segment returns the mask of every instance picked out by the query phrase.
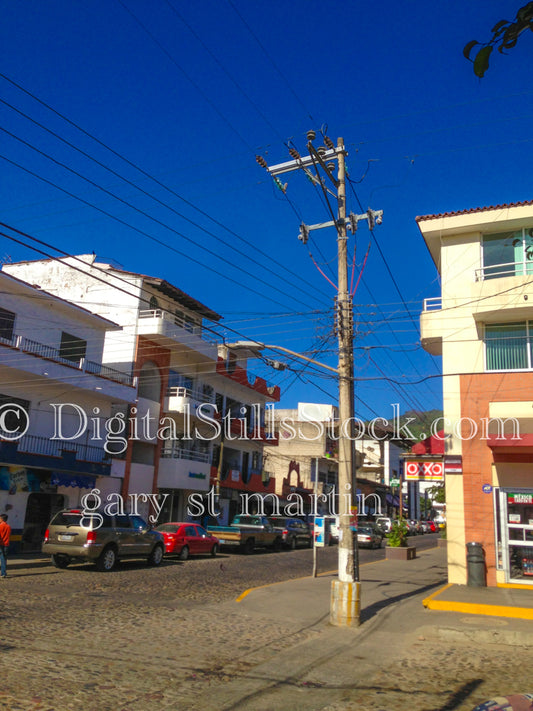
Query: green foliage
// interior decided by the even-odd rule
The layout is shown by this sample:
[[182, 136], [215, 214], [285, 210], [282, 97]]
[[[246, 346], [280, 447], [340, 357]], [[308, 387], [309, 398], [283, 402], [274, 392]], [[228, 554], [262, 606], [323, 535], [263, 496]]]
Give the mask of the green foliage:
[[408, 528], [403, 518], [393, 521], [390, 532], [387, 534], [388, 544], [391, 547], [407, 547]]
[[445, 525], [440, 531], [440, 538], [443, 539], [447, 539], [447, 530]]
[[435, 485], [427, 489], [428, 495], [434, 503], [444, 504], [446, 501], [445, 487], [444, 484], [435, 484]]
[[[477, 77], [483, 77], [489, 66], [489, 60], [494, 47], [496, 46], [499, 52], [504, 54], [506, 49], [510, 49], [516, 46], [519, 35], [527, 29], [533, 32], [533, 2], [529, 2], [519, 9], [514, 20], [515, 21], [500, 20], [492, 29], [492, 37], [489, 41], [481, 43], [476, 40], [472, 40], [465, 45], [463, 52], [465, 58], [473, 63], [474, 72]], [[470, 57], [472, 50], [477, 46], [481, 47], [477, 52], [474, 59]]]

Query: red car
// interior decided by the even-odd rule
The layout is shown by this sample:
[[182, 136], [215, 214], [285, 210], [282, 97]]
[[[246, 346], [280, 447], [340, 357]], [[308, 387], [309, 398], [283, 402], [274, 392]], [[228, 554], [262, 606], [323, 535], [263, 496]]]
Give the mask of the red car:
[[214, 557], [219, 552], [219, 539], [209, 534], [201, 525], [194, 523], [180, 523], [171, 522], [159, 525], [156, 529], [162, 534], [164, 538], [166, 554], [177, 554], [180, 560], [186, 560], [190, 555], [205, 554], [209, 554]]

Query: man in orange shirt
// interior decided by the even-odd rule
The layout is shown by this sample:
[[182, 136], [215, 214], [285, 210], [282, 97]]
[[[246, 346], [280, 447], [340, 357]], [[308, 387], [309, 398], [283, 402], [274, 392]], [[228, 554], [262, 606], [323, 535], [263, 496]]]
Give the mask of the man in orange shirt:
[[10, 541], [11, 529], [7, 523], [8, 517], [6, 514], [0, 514], [0, 577], [4, 579], [7, 575], [6, 565], [7, 553]]

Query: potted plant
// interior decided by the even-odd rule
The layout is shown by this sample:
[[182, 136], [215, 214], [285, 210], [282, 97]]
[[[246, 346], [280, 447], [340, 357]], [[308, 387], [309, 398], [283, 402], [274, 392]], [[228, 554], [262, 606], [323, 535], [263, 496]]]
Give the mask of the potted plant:
[[403, 519], [398, 519], [392, 523], [391, 529], [387, 535], [386, 558], [391, 559], [411, 560], [416, 557], [416, 547], [408, 545], [408, 539], [409, 531], [407, 525]]

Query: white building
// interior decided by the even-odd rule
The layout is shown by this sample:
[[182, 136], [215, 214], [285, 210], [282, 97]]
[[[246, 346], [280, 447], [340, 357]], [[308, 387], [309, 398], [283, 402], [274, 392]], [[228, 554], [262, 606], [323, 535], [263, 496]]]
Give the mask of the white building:
[[106, 491], [120, 491], [121, 480], [112, 469], [110, 453], [105, 450], [106, 424], [117, 409], [135, 401], [136, 389], [132, 373], [103, 365], [103, 351], [106, 334], [120, 330], [115, 323], [0, 271], [0, 511], [8, 514], [14, 548], [26, 551], [40, 548], [43, 533], [52, 514], [61, 507], [78, 505], [82, 495], [96, 486]]

